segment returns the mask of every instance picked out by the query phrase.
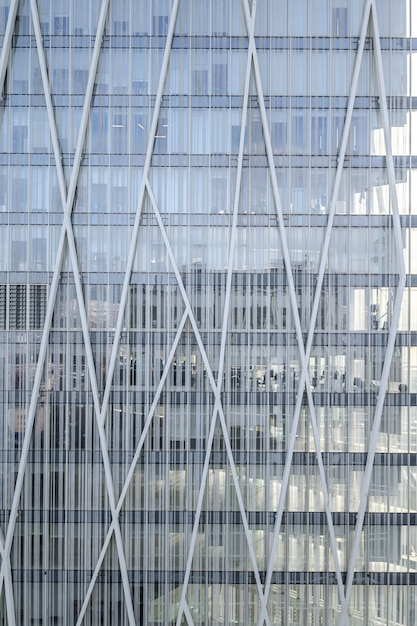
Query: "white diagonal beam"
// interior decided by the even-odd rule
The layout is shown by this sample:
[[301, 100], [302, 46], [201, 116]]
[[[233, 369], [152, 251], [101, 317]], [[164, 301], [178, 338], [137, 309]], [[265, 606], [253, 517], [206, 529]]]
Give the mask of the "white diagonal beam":
[[153, 400], [143, 427], [142, 432], [137, 445], [135, 453], [122, 490], [116, 508], [117, 512], [120, 512], [122, 506], [132, 479], [139, 457], [145, 441], [146, 436], [153, 418], [155, 410], [159, 401], [171, 365], [183, 331], [188, 315], [188, 311], [184, 311], [182, 318], [180, 322], [169, 354], [166, 360], [162, 375], [160, 380]]
[[[58, 285], [65, 240], [65, 232], [63, 227], [58, 248], [58, 258], [61, 258], [61, 262], [57, 263], [55, 269], [48, 300], [48, 304], [35, 375], [31, 401], [29, 407], [21, 456], [6, 536], [5, 549], [6, 554], [10, 555], [11, 544], [15, 527], [17, 512], [23, 481], [33, 425], [35, 417], [39, 391], [46, 353], [50, 328]], [[31, 7], [34, 18], [34, 27], [42, 78], [44, 84], [48, 118], [52, 136], [58, 173], [58, 181], [60, 189], [61, 199], [64, 203], [66, 194], [63, 184], [63, 177], [59, 172], [59, 166], [61, 162], [58, 143], [56, 139], [56, 130], [54, 121], [44, 56], [43, 49], [39, 55], [39, 47], [42, 47], [37, 9], [36, 4], [31, 0]], [[4, 560], [0, 573], [0, 590], [3, 583], [4, 571]]]
[[401, 232], [401, 225], [396, 188], [396, 183], [395, 170], [392, 149], [391, 133], [387, 103], [386, 89], [384, 79], [382, 55], [377, 16], [376, 4], [375, 0], [372, 0], [372, 9], [371, 14], [375, 48], [374, 50], [376, 69], [376, 75], [380, 99], [381, 111], [385, 144], [387, 169], [390, 193], [390, 197], [392, 205], [392, 214], [394, 233], [397, 249], [398, 258], [397, 260], [400, 279], [405, 281], [406, 275], [405, 265], [403, 255], [403, 242]]
[[[298, 423], [301, 406], [300, 393], [305, 383], [308, 395], [314, 436], [324, 493], [327, 519], [332, 550], [335, 562], [339, 595], [343, 613], [346, 612], [347, 603], [342, 581], [335, 536], [328, 497], [327, 485], [323, 476], [324, 469], [322, 465], [322, 459], [319, 449], [319, 442], [314, 408], [312, 412], [312, 400], [307, 367], [310, 356], [323, 280], [325, 271], [336, 205], [347, 145], [355, 97], [365, 42], [370, 6], [370, 0], [368, 0], [365, 9], [358, 49], [352, 80], [350, 96], [341, 143], [335, 180], [324, 242], [311, 315], [310, 327], [303, 362], [303, 369], [301, 373], [295, 412], [295, 417]], [[278, 543], [278, 534], [282, 518], [292, 459], [288, 459], [288, 454], [292, 456], [295, 444], [296, 432], [292, 429], [282, 483], [283, 487], [281, 491], [274, 533], [270, 564], [268, 568], [265, 593], [269, 590], [272, 575], [273, 559]]]
[[[218, 369], [218, 375], [216, 388], [220, 393], [223, 379], [224, 362], [230, 302], [233, 263], [237, 230], [237, 221], [242, 172], [245, 134], [247, 119], [250, 79], [250, 74], [252, 63], [252, 51], [248, 50], [245, 80], [243, 105], [239, 144], [237, 173], [234, 197], [232, 225], [227, 271], [225, 302], [223, 316], [221, 342]], [[194, 520], [183, 583], [181, 593], [179, 611], [177, 617], [177, 626], [181, 623], [183, 613], [185, 613], [189, 624], [193, 623], [186, 598], [198, 532], [207, 480], [210, 458], [219, 408], [221, 405], [217, 399], [212, 414], [208, 440], [206, 444], [206, 452]], [[259, 573], [256, 561], [251, 555], [252, 560], [255, 564], [254, 569], [259, 580], [258, 591], [262, 596], [263, 592], [260, 582]], [[249, 527], [246, 533], [248, 544], [253, 551], [249, 537]], [[255, 12], [251, 17], [254, 21]], [[240, 494], [240, 485], [238, 489]]]
[[[346, 586], [346, 599], [349, 604], [353, 583], [354, 572], [359, 549], [376, 451], [382, 415], [388, 384], [397, 331], [401, 313], [402, 299], [406, 281], [406, 275], [403, 254], [403, 247], [396, 189], [395, 172], [392, 152], [390, 128], [383, 71], [383, 67], [375, 0], [371, 0], [371, 20], [373, 32], [374, 50], [374, 57], [385, 144], [387, 169], [392, 210], [392, 215], [399, 273], [399, 277], [392, 318], [388, 338], [386, 351], [372, 428], [370, 433], [368, 451], [352, 547], [347, 573]], [[349, 620], [347, 610], [340, 617], [340, 626], [348, 626]]]
[[[49, 126], [50, 126], [55, 158], [57, 165], [58, 180], [61, 198], [63, 204], [66, 196], [64, 180], [61, 163], [59, 147], [57, 139], [52, 105], [47, 74], [44, 52], [42, 46], [38, 14], [35, 0], [31, 0], [31, 7], [41, 72], [44, 87], [46, 86], [45, 93]], [[7, 609], [10, 623], [15, 623], [14, 612], [14, 607], [10, 603], [13, 599], [13, 593], [11, 587], [10, 554], [10, 548], [2, 554], [6, 569], [5, 573], [2, 565], [0, 576], [0, 589], [3, 582], [3, 576], [5, 576], [5, 589]], [[32, 431], [31, 423], [31, 408], [34, 420], [36, 412], [38, 393], [32, 393], [32, 405], [29, 409], [29, 418], [27, 421], [27, 429]], [[9, 10], [8, 25], [8, 30], [12, 20], [11, 32], [13, 32], [17, 6]], [[12, 510], [8, 526], [8, 534], [11, 530], [13, 535], [15, 528], [15, 522], [12, 517], [13, 507], [12, 502]], [[2, 62], [5, 52], [5, 48], [3, 48], [0, 63], [0, 85], [3, 85], [4, 74], [1, 72], [3, 67]], [[45, 358], [47, 343], [47, 338], [46, 338], [39, 356], [43, 363]], [[22, 463], [21, 457], [19, 468], [23, 480], [24, 472], [26, 468], [26, 462]], [[55, 274], [55, 284], [57, 287], [59, 274]], [[24, 457], [23, 450], [22, 448], [22, 457]], [[35, 386], [38, 381], [35, 379]], [[60, 243], [64, 241], [62, 237]], [[8, 31], [6, 28], [6, 36]], [[41, 351], [43, 355], [42, 359]]]
[[[104, 427], [110, 393], [119, 345], [132, 268], [134, 260], [145, 186], [145, 177], [144, 175], [140, 195], [141, 199], [138, 205], [129, 252], [118, 317], [114, 337], [112, 352], [108, 369], [108, 373], [102, 406], [100, 410], [97, 403], [97, 423], [99, 430], [108, 488], [112, 485], [109, 461], [104, 459], [108, 456], [105, 432]], [[152, 154], [152, 149], [158, 121], [160, 107], [162, 102], [162, 96], [169, 59], [178, 8], [179, 0], [176, 0], [172, 9], [158, 89], [157, 100], [152, 123], [144, 169], [145, 171], [149, 170]], [[133, 607], [131, 600], [127, 577], [127, 568], [121, 561], [124, 557], [123, 547], [113, 493], [111, 500], [111, 505], [116, 539], [121, 567], [122, 578], [124, 579], [125, 595], [128, 602], [131, 606], [131, 614], [130, 621], [134, 622]], [[76, 157], [78, 153], [81, 162], [83, 144], [77, 144]], [[70, 185], [69, 194], [75, 194], [76, 180], [74, 186]]]
[[178, 12], [179, 0], [173, 0], [163, 59], [150, 131], [139, 193], [138, 203], [132, 235], [127, 260], [125, 276], [121, 294], [119, 311], [115, 329], [113, 346], [108, 368], [108, 373], [103, 398], [101, 414], [101, 421], [105, 422], [107, 410], [113, 379], [125, 311], [127, 300], [131, 274], [135, 257], [138, 236], [146, 185], [148, 177], [159, 116], [162, 103], [163, 91], [167, 73], [176, 21]]
[[[12, 578], [11, 571], [10, 555], [5, 554], [4, 547], [5, 540], [4, 535], [0, 528], [0, 554], [2, 559], [2, 563], [6, 561], [5, 568], [4, 593], [5, 593], [6, 605], [7, 617], [9, 626], [15, 626], [16, 622], [15, 613]], [[1, 597], [1, 591], [0, 594]]]
[[[132, 478], [151, 421], [168, 373], [169, 368], [180, 338], [183, 327], [188, 316], [195, 334], [206, 369], [216, 400], [214, 413], [221, 412], [220, 385], [220, 381], [218, 390], [217, 388], [209, 361], [202, 342], [198, 327], [181, 276], [175, 257], [173, 253], [151, 188], [147, 180], [145, 186], [151, 201], [167, 250], [171, 263], [173, 267], [185, 306], [184, 316], [179, 328], [162, 376], [144, 427], [132, 462], [115, 511], [119, 512], [122, 506]], [[213, 440], [216, 421], [213, 418], [212, 427], [209, 436], [208, 445], [211, 450], [209, 442]], [[223, 416], [223, 423], [225, 432], [226, 448], [228, 437]], [[255, 554], [254, 556], [253, 549], [250, 545], [255, 563], [255, 577], [257, 572]], [[230, 444], [229, 445], [229, 454], [232, 466], [234, 465], [231, 453]], [[242, 498], [240, 497], [242, 505], [242, 515], [245, 520], [245, 516]], [[206, 457], [208, 468], [209, 453]], [[249, 539], [249, 530], [247, 526], [247, 534]], [[91, 594], [93, 585], [89, 588]], [[236, 470], [235, 478], [238, 482]], [[261, 584], [258, 572], [259, 585]], [[109, 533], [114, 532], [110, 528]], [[206, 482], [202, 478], [202, 483]]]
[[[227, 334], [230, 309], [230, 303], [233, 272], [233, 264], [234, 260], [236, 243], [239, 202], [241, 191], [241, 183], [243, 166], [244, 148], [247, 121], [251, 71], [253, 55], [253, 44], [249, 39], [248, 55], [246, 69], [243, 101], [242, 116], [239, 141], [237, 170], [233, 206], [233, 212], [231, 233], [227, 267], [227, 272], [225, 298], [223, 314], [220, 353], [219, 358], [217, 387], [221, 390], [223, 376]], [[253, 11], [250, 17], [252, 26], [254, 26], [256, 14], [256, 1], [253, 6]]]
[[[310, 325], [305, 352], [303, 368], [301, 373], [295, 414], [298, 420], [301, 404], [300, 392], [307, 381], [307, 393], [309, 389], [308, 374], [306, 367], [310, 357], [321, 291], [327, 259], [336, 205], [347, 145], [359, 75], [365, 42], [367, 26], [370, 8], [370, 0], [367, 0], [364, 15], [356, 60], [352, 79], [350, 96], [341, 143], [335, 180], [324, 242], [317, 280], [317, 284], [312, 308]], [[296, 433], [293, 427], [290, 437], [289, 445], [282, 483], [283, 485], [280, 496], [276, 524], [274, 531], [273, 544], [271, 555], [275, 554], [278, 541], [278, 534], [284, 509], [285, 497], [289, 479], [292, 458], [287, 457], [293, 453], [295, 443]], [[329, 526], [332, 549], [335, 560], [336, 568], [339, 567], [337, 574], [339, 594], [342, 607], [346, 607], [345, 595], [340, 575], [340, 569], [335, 541], [334, 533], [328, 501], [326, 507], [326, 514]], [[266, 585], [270, 585], [272, 571], [273, 557], [269, 565]], [[309, 396], [309, 403], [311, 412], [311, 401]], [[315, 442], [317, 436], [315, 433]]]
[[[179, 324], [174, 341], [169, 354], [166, 360], [163, 372], [160, 380], [151, 406], [144, 424], [140, 438], [120, 495], [117, 503], [116, 510], [117, 516], [120, 512], [122, 507], [132, 480], [142, 449], [158, 403], [176, 350], [184, 327], [188, 316], [185, 311]], [[109, 542], [114, 530], [114, 521], [112, 521], [107, 533], [104, 543], [85, 597], [77, 621], [76, 626], [80, 626], [82, 622], [102, 564]]]
[[81, 626], [87, 609], [89, 604], [90, 599], [99, 573], [104, 560], [114, 529], [114, 519], [111, 523], [104, 542], [94, 571], [85, 595], [76, 624], [76, 626]]
[[69, 251], [73, 272], [78, 303], [86, 356], [94, 407], [96, 421], [99, 435], [103, 466], [111, 513], [119, 561], [128, 617], [130, 625], [135, 626], [136, 622], [134, 614], [133, 605], [129, 581], [121, 531], [116, 506], [113, 480], [109, 456], [107, 439], [103, 422], [100, 418], [100, 403], [96, 372], [89, 331], [87, 315], [84, 302], [84, 298], [74, 239], [70, 217], [66, 213], [65, 220]]
[[[118, 516], [115, 509], [115, 500], [114, 487], [108, 451], [108, 445], [104, 427], [100, 419], [100, 404], [95, 365], [92, 350], [83, 292], [70, 214], [74, 198], [84, 143], [90, 105], [88, 109], [84, 106], [81, 127], [83, 134], [79, 135], [74, 162], [74, 167], [70, 181], [70, 185], [64, 220], [68, 243], [69, 251], [74, 278], [82, 328], [88, 369], [93, 398], [95, 415], [99, 434], [101, 451], [106, 485], [113, 522], [112, 526], [114, 531], [128, 617], [131, 626], [135, 625], [135, 619], [123, 543]], [[99, 16], [103, 18], [103, 28], [106, 20], [108, 6], [108, 2]], [[88, 77], [94, 86], [96, 72]], [[96, 41], [98, 54], [101, 46], [101, 40]]]
[[[8, 619], [8, 623], [12, 626], [16, 624], [15, 614], [12, 582], [10, 556], [10, 550], [6, 544], [4, 536], [0, 531], [0, 554], [2, 558], [0, 577], [0, 594], [4, 581], [5, 589], [6, 607]], [[10, 55], [13, 36], [19, 4], [19, 0], [12, 0], [9, 9], [5, 33], [4, 35], [0, 57], [0, 100], [3, 100], [4, 83], [6, 74], [7, 66]]]
[[12, 0], [10, 5], [6, 27], [0, 58], [0, 100], [3, 100], [4, 83], [8, 61], [10, 54], [13, 35], [19, 3], [19, 0]]
[[[174, 0], [174, 4], [172, 9], [159, 81], [155, 106], [148, 144], [138, 204], [128, 257], [124, 281], [122, 291], [111, 356], [108, 369], [108, 375], [101, 409], [97, 419], [97, 423], [101, 432], [104, 433], [104, 427], [116, 361], [118, 353], [120, 338], [127, 299], [131, 273], [136, 251], [136, 247], [147, 175], [150, 166], [158, 121], [162, 100], [163, 91], [170, 55], [174, 30], [178, 11], [179, 0]], [[69, 193], [75, 193], [75, 186], [70, 186]], [[131, 466], [132, 473], [129, 477], [129, 485], [134, 468], [133, 463]], [[81, 143], [79, 154], [79, 160], [81, 160], [81, 153], [82, 145]], [[118, 510], [114, 509], [114, 512], [118, 515], [119, 507]], [[119, 500], [120, 508], [123, 502]], [[91, 585], [91, 592], [94, 585]]]
[[[100, 403], [95, 364], [92, 349], [87, 316], [72, 225], [70, 217], [76, 189], [88, 122], [91, 103], [91, 97], [88, 106], [84, 106], [71, 177], [64, 215], [64, 226], [66, 231], [70, 258], [73, 272], [84, 342], [88, 370], [93, 398], [94, 408], [100, 443], [106, 485], [112, 517], [116, 544], [129, 623], [134, 626], [136, 622], [134, 612], [121, 531], [117, 513], [115, 509], [115, 501], [114, 486], [108, 450], [108, 444], [104, 426], [100, 418]], [[97, 35], [91, 63], [93, 71], [90, 70], [87, 92], [93, 89], [101, 46], [101, 38]], [[99, 21], [103, 33], [107, 16], [109, 1], [105, 0], [102, 4]]]
[[[47, 308], [32, 392], [30, 404], [28, 410], [25, 433], [19, 465], [5, 542], [5, 554], [10, 554], [16, 520], [26, 467], [32, 431], [36, 412], [37, 402], [44, 366], [49, 336], [64, 254], [67, 227], [65, 219], [61, 231], [53, 277], [49, 293]], [[64, 213], [69, 219], [72, 209], [81, 160], [93, 90], [108, 7], [108, 0], [103, 0], [101, 8], [89, 74], [77, 144], [77, 148], [71, 177], [70, 190], [65, 199]], [[55, 123], [53, 119], [53, 111], [49, 106], [50, 96], [49, 83], [43, 67], [44, 57], [43, 48], [40, 54], [38, 46], [38, 53], [47, 106], [48, 118], [54, 151], [58, 145]], [[37, 45], [42, 47], [36, 3], [32, 2], [31, 7], [34, 20], [35, 35], [37, 39]], [[4, 580], [6, 562], [4, 559], [0, 573], [0, 591]], [[59, 165], [61, 161], [61, 155], [55, 154], [58, 171], [58, 181], [61, 186], [62, 179], [59, 175]], [[61, 198], [63, 193], [60, 186]]]
[[[131, 274], [135, 257], [137, 240], [139, 229], [146, 182], [153, 152], [153, 148], [161, 105], [163, 92], [170, 55], [174, 31], [178, 10], [179, 0], [174, 0], [169, 25], [165, 47], [155, 106], [148, 143], [141, 186], [139, 194], [139, 199], [127, 262], [118, 315], [114, 336], [112, 351], [109, 364], [105, 390], [102, 404], [97, 419], [99, 430], [103, 435], [103, 444], [105, 440], [104, 427], [113, 378], [115, 366], [119, 348], [120, 337], [123, 324]], [[77, 145], [76, 156], [79, 151], [79, 160], [81, 160], [83, 144]], [[75, 193], [76, 186], [71, 187], [71, 182], [69, 192]], [[113, 512], [117, 515], [116, 507]]]
[[67, 198], [65, 179], [62, 164], [62, 156], [59, 143], [50, 85], [48, 77], [48, 73], [45, 52], [43, 47], [42, 36], [38, 11], [36, 0], [30, 0], [31, 11], [33, 27], [35, 35], [40, 70], [45, 99], [48, 121], [55, 160], [60, 194], [61, 197], [62, 207], [65, 207]]
[[[239, 482], [229, 438], [220, 395], [222, 382], [222, 377], [219, 377], [216, 383], [201, 337], [188, 296], [185, 289], [178, 266], [169, 241], [161, 216], [151, 189], [148, 182], [147, 189], [164, 242], [179, 285], [180, 289], [196, 338], [210, 381], [216, 402], [212, 418], [212, 424], [210, 429], [211, 441], [206, 450], [206, 456], [203, 473], [208, 465], [215, 428], [217, 413], [221, 424], [225, 444], [240, 510], [242, 518], [242, 522], [247, 540], [249, 552], [259, 593], [262, 594], [262, 586], [254, 552]], [[190, 569], [186, 568], [177, 623], [181, 620], [186, 601], [185, 596], [187, 591]], [[192, 538], [195, 542], [201, 511], [196, 510]], [[189, 552], [189, 560], [187, 565], [191, 565], [193, 550], [193, 545], [191, 541]], [[200, 490], [203, 494], [207, 474], [203, 474]], [[227, 316], [224, 321], [227, 325]]]
[[[237, 225], [239, 204], [241, 189], [245, 136], [247, 132], [247, 119], [251, 71], [255, 49], [254, 40], [249, 38], [248, 55], [246, 69], [241, 123], [239, 143], [237, 171], [234, 196], [232, 225], [228, 258], [226, 286], [219, 360], [218, 367], [217, 392], [219, 396], [219, 404], [220, 408], [219, 417], [231, 469], [234, 484], [242, 517], [242, 521], [259, 596], [263, 598], [263, 590], [249, 526], [230, 441], [220, 395], [223, 382], [223, 377], [230, 306], [234, 260], [237, 234]], [[249, 17], [252, 29], [254, 31], [257, 4], [255, 0], [252, 5], [252, 11]], [[196, 517], [193, 532], [195, 533], [194, 542], [196, 538], [202, 508]], [[189, 567], [191, 568], [193, 547], [191, 542], [190, 551]], [[211, 444], [207, 452], [207, 462], [211, 452]], [[202, 497], [205, 491], [203, 481], [201, 487]], [[270, 624], [268, 614], [265, 619], [267, 626]], [[183, 594], [185, 599], [186, 587], [184, 583]], [[212, 418], [216, 422], [216, 412], [214, 412]], [[188, 585], [189, 572], [186, 584]]]
[[253, 43], [253, 60], [266, 148], [280, 231], [284, 258], [288, 281], [291, 302], [302, 369], [296, 404], [282, 483], [282, 487], [273, 538], [271, 556], [268, 567], [262, 604], [258, 624], [262, 624], [267, 615], [267, 605], [272, 576], [274, 558], [289, 478], [298, 425], [305, 382], [307, 382], [307, 393], [316, 449], [319, 472], [322, 486], [331, 547], [334, 559], [339, 592], [342, 604], [344, 600], [343, 585], [338, 557], [336, 539], [330, 509], [327, 485], [320, 447], [320, 439], [316, 422], [314, 405], [309, 382], [308, 363], [305, 353], [293, 279], [290, 259], [278, 189], [274, 160], [263, 94], [263, 90], [254, 38], [253, 26], [249, 22], [249, 8], [246, 0], [244, 2], [245, 16], [250, 39]]
[[322, 288], [326, 267], [337, 202], [349, 136], [353, 112], [354, 105], [362, 62], [371, 4], [372, 0], [366, 0], [358, 47], [351, 84], [345, 121], [338, 155], [336, 172], [330, 204], [328, 218], [322, 250], [317, 278], [317, 284], [312, 308], [310, 325], [306, 345], [306, 353], [308, 360], [311, 352]]
[[[35, 374], [31, 399], [27, 414], [27, 419], [25, 433], [22, 446], [22, 450], [12, 503], [11, 511], [6, 534], [4, 548], [4, 553], [10, 555], [11, 548], [21, 492], [22, 488], [27, 459], [36, 411], [40, 386], [42, 378], [49, 334], [53, 315], [56, 293], [58, 288], [60, 272], [60, 267], [56, 267], [53, 276], [45, 319], [38, 359], [38, 363]], [[0, 573], [0, 592], [5, 574], [5, 560], [3, 560]], [[60, 239], [58, 249], [64, 249], [65, 233], [63, 229]]]
[[184, 606], [184, 613], [186, 617], [188, 625], [190, 626], [194, 626], [194, 622], [192, 617], [191, 612], [187, 603], [185, 601]]

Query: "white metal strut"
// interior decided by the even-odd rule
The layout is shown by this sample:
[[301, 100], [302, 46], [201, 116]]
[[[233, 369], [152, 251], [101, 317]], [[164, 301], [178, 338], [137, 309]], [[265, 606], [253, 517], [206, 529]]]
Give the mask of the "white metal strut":
[[19, 0], [12, 0], [9, 9], [5, 33], [4, 35], [0, 57], [0, 100], [4, 99], [3, 98], [4, 84], [8, 61], [10, 56], [13, 34], [15, 26], [17, 13], [19, 4]]
[[[385, 143], [387, 169], [391, 202], [393, 225], [397, 257], [396, 261], [398, 265], [398, 284], [395, 297], [393, 314], [389, 331], [386, 351], [372, 427], [370, 434], [367, 458], [363, 480], [355, 530], [347, 573], [346, 584], [346, 600], [348, 605], [352, 591], [354, 572], [358, 555], [368, 498], [370, 484], [372, 475], [383, 408], [387, 391], [392, 358], [394, 353], [396, 335], [400, 318], [402, 301], [406, 280], [400, 220], [397, 197], [394, 165], [392, 152], [390, 128], [387, 104], [377, 13], [375, 0], [371, 0], [370, 15], [369, 23], [371, 24], [374, 44], [374, 59]], [[347, 607], [342, 613], [340, 619], [340, 626], [349, 626], [349, 619]]]

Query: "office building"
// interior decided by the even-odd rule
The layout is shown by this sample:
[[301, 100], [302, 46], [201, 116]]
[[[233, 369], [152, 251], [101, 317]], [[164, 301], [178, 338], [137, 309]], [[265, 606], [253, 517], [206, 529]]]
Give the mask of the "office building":
[[417, 5], [409, 0], [0, 0], [0, 147], [0, 625], [114, 626], [163, 625], [408, 626], [416, 622], [417, 504]]

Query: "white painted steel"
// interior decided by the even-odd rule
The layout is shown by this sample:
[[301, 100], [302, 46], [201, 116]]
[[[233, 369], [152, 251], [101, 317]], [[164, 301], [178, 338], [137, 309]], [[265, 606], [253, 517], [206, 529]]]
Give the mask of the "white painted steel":
[[4, 35], [0, 57], [0, 100], [3, 100], [4, 84], [7, 67], [10, 55], [12, 41], [16, 20], [17, 13], [19, 4], [19, 0], [11, 0], [6, 27], [5, 33]]
[[[352, 590], [355, 567], [358, 556], [368, 497], [383, 409], [388, 386], [388, 382], [398, 326], [400, 318], [402, 299], [405, 286], [406, 278], [403, 254], [403, 247], [396, 189], [394, 165], [392, 153], [390, 129], [384, 77], [377, 16], [375, 0], [371, 0], [371, 6], [369, 22], [372, 26], [374, 46], [374, 56], [385, 143], [386, 156], [393, 224], [396, 245], [397, 261], [399, 267], [398, 280], [391, 323], [378, 395], [370, 437], [367, 458], [363, 480], [355, 530], [346, 578], [346, 598], [348, 606]], [[349, 626], [348, 607], [341, 613], [340, 626]]]
[[[189, 318], [193, 328], [200, 352], [210, 378], [214, 395], [216, 400], [215, 410], [213, 412], [213, 437], [216, 420], [216, 415], [218, 414], [222, 430], [228, 458], [231, 470], [246, 538], [248, 543], [248, 547], [255, 578], [259, 593], [262, 594], [262, 586], [250, 535], [245, 509], [231, 447], [220, 395], [222, 382], [222, 377], [220, 372], [216, 383], [201, 337], [195, 317], [174, 255], [160, 214], [151, 188], [148, 182], [147, 188], [154, 212], [180, 289]], [[186, 603], [185, 597], [187, 592], [190, 570], [186, 570], [183, 585], [179, 612], [177, 622], [181, 619]], [[194, 526], [197, 530], [201, 512], [197, 508], [195, 518]], [[208, 462], [211, 452], [211, 444], [206, 451], [206, 459]], [[200, 488], [203, 492], [206, 482], [202, 480]], [[191, 543], [189, 552], [193, 555], [194, 549]], [[225, 317], [226, 325], [229, 317]], [[189, 562], [191, 568], [191, 558]], [[193, 532], [194, 542], [195, 537]]]
[[[185, 311], [179, 324], [175, 338], [169, 354], [157, 389], [140, 437], [136, 450], [126, 477], [124, 485], [115, 508], [116, 514], [119, 515], [126, 497], [138, 461], [150, 426], [154, 416], [154, 412], [158, 403], [177, 347], [184, 327], [189, 314]], [[99, 558], [95, 567], [77, 623], [77, 626], [81, 624], [83, 618], [93, 591], [107, 548], [114, 530], [114, 522], [112, 521], [106, 536]]]
[[[249, 41], [223, 314], [219, 362], [213, 370], [148, 177], [170, 58], [180, 0], [173, 1], [102, 404], [101, 403], [71, 217], [84, 148], [103, 36], [110, 0], [103, 0], [89, 71], [86, 93], [68, 190], [66, 187], [36, 0], [29, 0], [63, 211], [63, 220], [6, 537], [0, 531], [0, 592], [4, 583], [7, 617], [11, 626], [16, 626], [10, 557], [60, 277], [67, 244], [77, 297], [89, 377], [112, 519], [75, 625], [82, 625], [108, 547], [114, 534], [130, 626], [136, 624], [119, 517], [168, 375], [168, 373], [188, 319], [204, 363], [214, 402], [176, 624], [179, 626], [184, 616], [190, 626], [195, 624], [186, 598], [201, 515], [216, 425], [220, 423], [260, 602], [258, 626], [271, 625], [267, 607], [272, 582], [273, 569], [292, 465], [304, 391], [307, 395], [331, 548], [334, 560], [341, 609], [340, 626], [349, 626], [349, 606], [406, 277], [375, 0], [366, 0], [306, 343], [303, 337], [266, 110], [254, 31], [257, 1], [242, 0]], [[343, 586], [308, 365], [312, 347], [367, 31], [370, 25], [387, 160], [387, 170], [399, 272], [392, 319], [371, 434], [364, 479], [345, 587]], [[264, 587], [261, 581], [221, 399], [234, 263], [251, 71], [256, 83], [268, 165], [280, 235], [301, 370]], [[119, 498], [116, 500], [105, 425], [137, 245], [142, 209], [147, 193], [180, 290], [185, 307]], [[0, 61], [0, 88], [2, 93], [19, 2], [11, 1]]]
[[113, 346], [108, 368], [108, 375], [104, 392], [101, 413], [101, 419], [104, 424], [106, 417], [107, 409], [118, 351], [128, 294], [130, 279], [136, 252], [137, 240], [138, 236], [146, 186], [153, 152], [154, 141], [156, 133], [162, 101], [163, 92], [169, 63], [173, 36], [178, 12], [179, 0], [174, 0], [171, 12], [164, 53], [154, 109], [143, 170], [136, 213], [126, 266], [125, 275], [120, 301], [120, 307], [115, 329]]
[[289, 479], [301, 408], [302, 397], [305, 383], [306, 386], [317, 454], [320, 477], [322, 484], [332, 552], [334, 558], [340, 598], [342, 605], [344, 601], [343, 585], [337, 551], [335, 536], [328, 498], [328, 493], [324, 469], [320, 448], [319, 438], [307, 366], [308, 361], [305, 352], [296, 297], [290, 258], [278, 188], [272, 148], [263, 94], [262, 84], [254, 39], [253, 25], [248, 22], [249, 10], [248, 4], [244, 1], [245, 16], [250, 39], [253, 43], [254, 52], [253, 61], [263, 129], [273, 190], [279, 225], [280, 234], [293, 314], [302, 370], [288, 448], [277, 515], [265, 584], [264, 597], [262, 601], [262, 608], [258, 622], [259, 626], [267, 619], [267, 605], [272, 576], [273, 566], [286, 494], [288, 489]]
[[[252, 59], [252, 49], [249, 48], [246, 67], [245, 82], [239, 144], [236, 184], [234, 196], [232, 225], [228, 258], [226, 286], [225, 301], [223, 316], [221, 340], [216, 391], [216, 402], [211, 420], [211, 424], [197, 506], [181, 594], [179, 612], [177, 618], [177, 626], [180, 624], [184, 612], [188, 622], [192, 625], [192, 617], [189, 611], [186, 599], [188, 586], [195, 546], [202, 509], [203, 498], [206, 486], [210, 457], [218, 413], [218, 409], [221, 405], [220, 394], [223, 378], [225, 351], [230, 305], [230, 299], [237, 228], [237, 221], [240, 196], [244, 146], [246, 127]], [[222, 424], [223, 433], [225, 437], [227, 450], [232, 469], [233, 478], [237, 495], [246, 537], [259, 594], [263, 595], [259, 572], [250, 537], [250, 532], [248, 524], [233, 458], [224, 418]], [[251, 18], [255, 20], [256, 6], [255, 1]]]
[[[30, 405], [28, 409], [28, 413], [19, 467], [5, 541], [4, 551], [7, 558], [3, 560], [0, 575], [0, 590], [4, 580], [6, 565], [9, 561], [21, 492], [27, 463], [27, 459], [36, 411], [39, 391], [43, 373], [48, 340], [64, 254], [65, 241], [68, 234], [72, 235], [72, 227], [69, 218], [72, 208], [81, 161], [91, 103], [91, 99], [97, 70], [102, 37], [104, 30], [109, 4], [108, 0], [103, 0], [101, 8], [95, 43], [91, 61], [82, 117], [79, 132], [75, 157], [71, 175], [69, 190], [63, 206], [64, 222], [62, 227], [54, 273], [49, 293], [45, 322], [39, 352]], [[31, 0], [31, 13], [38, 49], [38, 54], [46, 101], [50, 130], [55, 156], [61, 196], [62, 201], [64, 196], [62, 167], [59, 146], [51, 101], [51, 94], [48, 81], [36, 2]], [[74, 255], [72, 259], [75, 278], [78, 273], [75, 269], [78, 265], [76, 255], [74, 268]], [[133, 613], [130, 622], [134, 623]]]
[[93, 592], [95, 584], [97, 580], [102, 565], [104, 561], [105, 556], [113, 534], [114, 528], [114, 520], [111, 523], [104, 542], [100, 552], [99, 558], [98, 560], [91, 579], [89, 584], [78, 616], [77, 621], [75, 626], [81, 626]]

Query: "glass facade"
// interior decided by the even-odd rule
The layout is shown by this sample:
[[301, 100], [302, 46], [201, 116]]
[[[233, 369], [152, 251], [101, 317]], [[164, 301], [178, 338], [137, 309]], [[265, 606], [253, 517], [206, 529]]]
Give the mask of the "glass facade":
[[265, 625], [410, 625], [416, 622], [417, 524], [417, 6], [411, 0], [0, 0], [0, 161], [0, 625]]

